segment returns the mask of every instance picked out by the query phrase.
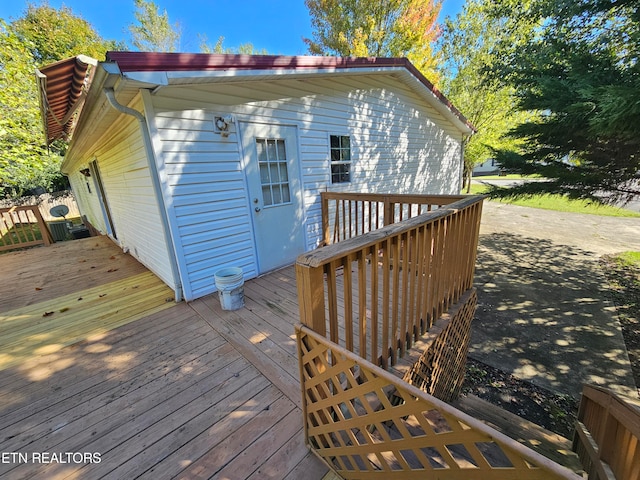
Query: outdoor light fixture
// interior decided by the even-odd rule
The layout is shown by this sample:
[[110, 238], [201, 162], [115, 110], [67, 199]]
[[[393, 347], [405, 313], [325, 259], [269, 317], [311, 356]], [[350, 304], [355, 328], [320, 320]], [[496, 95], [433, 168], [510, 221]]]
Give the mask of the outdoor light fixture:
[[215, 128], [217, 133], [220, 133], [224, 137], [228, 137], [230, 132], [230, 125], [234, 121], [231, 115], [225, 116], [216, 116], [214, 119]]
[[81, 169], [80, 172], [83, 176], [88, 177], [92, 176], [91, 175], [90, 170], [89, 168], [84, 168], [86, 169]]

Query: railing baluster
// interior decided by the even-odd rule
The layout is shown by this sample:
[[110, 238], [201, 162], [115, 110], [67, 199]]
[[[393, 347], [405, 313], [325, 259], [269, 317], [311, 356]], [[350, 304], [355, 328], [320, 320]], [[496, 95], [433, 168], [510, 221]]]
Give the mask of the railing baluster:
[[432, 223], [426, 226], [426, 229], [423, 246], [423, 261], [422, 288], [419, 290], [422, 298], [420, 317], [421, 322], [420, 329], [420, 335], [424, 334], [429, 327], [430, 292], [432, 288], [433, 254], [433, 247], [434, 235], [436, 228], [436, 223]]
[[384, 369], [388, 367], [388, 363], [390, 344], [390, 332], [389, 317], [391, 301], [390, 297], [391, 291], [390, 273], [391, 264], [390, 260], [391, 252], [391, 239], [387, 238], [382, 242], [383, 248], [383, 264], [382, 269], [383, 277], [382, 300], [382, 342], [381, 363]]
[[330, 261], [327, 266], [327, 272], [326, 277], [328, 297], [329, 321], [329, 333], [331, 341], [339, 345], [339, 331], [337, 294], [336, 269], [335, 261]]
[[346, 200], [342, 200], [341, 202], [342, 212], [342, 235], [341, 239], [344, 240], [347, 238], [346, 235]]
[[360, 357], [367, 359], [367, 285], [367, 277], [366, 273], [367, 263], [367, 252], [360, 251], [357, 256], [358, 268], [358, 307], [359, 323], [358, 328]]
[[370, 255], [371, 259], [370, 263], [371, 269], [371, 331], [371, 360], [373, 364], [379, 364], [379, 352], [378, 348], [379, 322], [379, 276], [378, 253], [380, 249], [380, 245], [377, 243], [372, 247]]
[[353, 316], [353, 296], [352, 291], [353, 287], [352, 280], [352, 265], [353, 257], [348, 254], [343, 264], [343, 276], [344, 314], [345, 336], [346, 348], [350, 351], [354, 351], [353, 332], [354, 327]]
[[392, 253], [392, 268], [393, 280], [391, 300], [392, 319], [391, 336], [392, 341], [391, 346], [391, 364], [395, 364], [397, 360], [397, 354], [402, 335], [399, 329], [400, 292], [401, 251], [401, 240], [402, 236], [398, 236], [391, 239]]
[[409, 259], [412, 242], [410, 241], [411, 237], [411, 230], [402, 235], [402, 248], [401, 252], [402, 262], [402, 270], [401, 305], [399, 338], [400, 336], [400, 357], [404, 356], [407, 345], [411, 343], [408, 325], [407, 323], [409, 306], [408, 301], [409, 295], [408, 295], [410, 272]]
[[419, 226], [416, 230], [416, 236], [414, 248], [414, 260], [411, 277], [413, 287], [411, 291], [410, 310], [411, 333], [414, 341], [420, 336], [420, 323], [422, 288], [424, 273], [424, 263], [423, 259], [424, 253], [424, 238], [425, 226]]

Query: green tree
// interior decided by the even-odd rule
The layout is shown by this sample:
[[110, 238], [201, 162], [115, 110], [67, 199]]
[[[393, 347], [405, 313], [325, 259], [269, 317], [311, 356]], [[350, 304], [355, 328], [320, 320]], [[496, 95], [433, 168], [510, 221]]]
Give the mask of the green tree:
[[[522, 123], [531, 116], [526, 112], [520, 112], [515, 109], [517, 99], [513, 88], [492, 80], [486, 69], [501, 62], [501, 55], [496, 47], [504, 41], [505, 32], [501, 19], [490, 16], [486, 0], [469, 0], [455, 18], [447, 18], [444, 23], [442, 35], [438, 40], [440, 54], [444, 60], [441, 66], [443, 73], [442, 87], [445, 94], [477, 129], [477, 133], [464, 140], [464, 176], [467, 189], [469, 189], [471, 175], [474, 167], [492, 158], [494, 149], [507, 148], [516, 148], [515, 140], [504, 136], [515, 125]], [[509, 44], [520, 43], [525, 35], [533, 29], [533, 25], [521, 23], [516, 35], [510, 31]]]
[[313, 30], [312, 39], [305, 38], [310, 53], [321, 55], [395, 57], [407, 57], [426, 75], [433, 81], [437, 78], [436, 57], [433, 51], [433, 43], [438, 35], [437, 18], [441, 5], [440, 1], [428, 0], [304, 0], [310, 14]]
[[233, 54], [256, 55], [268, 55], [268, 51], [265, 49], [257, 50], [252, 43], [241, 44], [237, 47], [224, 47], [224, 37], [222, 36], [218, 37], [215, 45], [211, 46], [208, 42], [206, 35], [199, 35], [200, 45], [200, 53], [221, 54]]
[[135, 10], [134, 14], [137, 24], [130, 24], [129, 29], [132, 39], [132, 43], [134, 47], [141, 51], [162, 52], [176, 52], [180, 50], [181, 30], [179, 23], [171, 24], [166, 9], [160, 14], [159, 7], [152, 1], [138, 0], [134, 0]]
[[508, 21], [512, 29], [520, 18], [538, 21], [540, 26], [526, 43], [518, 48], [505, 48], [505, 63], [493, 67], [494, 76], [516, 89], [519, 110], [534, 112], [535, 118], [514, 128], [510, 135], [524, 143], [523, 152], [500, 148], [495, 157], [508, 171], [526, 174], [538, 173], [549, 181], [531, 183], [509, 191], [512, 195], [548, 192], [610, 203], [629, 200], [640, 195], [640, 24], [640, 3], [636, 0], [583, 0], [579, 2], [567, 0], [537, 0], [521, 5], [514, 0], [501, 0], [495, 13]]
[[108, 42], [101, 39], [87, 22], [73, 14], [66, 6], [58, 10], [46, 5], [37, 6], [29, 5], [23, 16], [10, 23], [0, 19], [0, 108], [3, 114], [0, 118], [0, 194], [20, 195], [26, 190], [37, 187], [52, 189], [65, 182], [58, 169], [65, 146], [62, 142], [47, 149], [43, 133], [38, 101], [38, 96], [34, 72], [36, 67], [80, 54], [88, 54], [102, 59], [106, 51], [116, 46], [115, 42]]

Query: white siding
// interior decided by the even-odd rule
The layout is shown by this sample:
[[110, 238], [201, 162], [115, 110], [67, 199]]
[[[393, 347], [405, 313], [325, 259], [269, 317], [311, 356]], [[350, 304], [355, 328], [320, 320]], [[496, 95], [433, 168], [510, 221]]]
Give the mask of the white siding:
[[[327, 190], [385, 193], [458, 193], [460, 188], [461, 166], [461, 133], [414, 92], [391, 75], [375, 77], [338, 77], [334, 79], [298, 80], [171, 87], [162, 88], [152, 98], [155, 114], [153, 128], [157, 130], [165, 168], [165, 185], [178, 227], [187, 275], [185, 291], [186, 298], [195, 298], [214, 291], [213, 274], [218, 268], [231, 265], [243, 267], [247, 279], [257, 275], [251, 220], [236, 124], [227, 138], [214, 133], [214, 116], [229, 113], [244, 121], [297, 126], [304, 200], [306, 241], [308, 249], [315, 247], [320, 241], [320, 211], [319, 192]], [[350, 135], [352, 140], [352, 182], [333, 186], [330, 182], [329, 134]]]
[[[87, 167], [89, 162], [97, 160], [111, 214], [118, 243], [166, 283], [173, 288], [174, 284], [169, 261], [169, 251], [163, 234], [159, 208], [154, 194], [139, 124], [133, 117], [122, 115], [93, 148], [81, 155], [84, 163], [73, 165], [74, 172]], [[96, 228], [105, 233], [106, 229], [103, 215], [101, 211], [97, 193], [91, 178], [91, 195], [81, 180], [83, 175], [72, 173], [74, 192], [81, 193], [78, 200], [82, 211]]]
[[[106, 233], [106, 226], [103, 214], [102, 214], [97, 192], [92, 178], [88, 178], [83, 175], [77, 169], [68, 175], [68, 177], [81, 214], [86, 217], [88, 221], [91, 225], [102, 233]], [[79, 168], [88, 168], [87, 164]]]

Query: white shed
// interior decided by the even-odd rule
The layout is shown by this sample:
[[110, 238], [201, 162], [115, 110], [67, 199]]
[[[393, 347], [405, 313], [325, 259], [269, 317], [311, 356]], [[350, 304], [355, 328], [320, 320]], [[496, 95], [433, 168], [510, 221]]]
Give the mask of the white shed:
[[[76, 119], [72, 114], [62, 133], [73, 136], [61, 170], [68, 175], [82, 213], [95, 229], [109, 236], [175, 290], [177, 298], [191, 300], [215, 291], [214, 272], [225, 267], [242, 267], [246, 280], [293, 262], [299, 254], [316, 247], [321, 239], [320, 191], [391, 193], [458, 194], [461, 187], [463, 137], [473, 133], [473, 127], [407, 59], [266, 56], [109, 52], [105, 61], [70, 73], [59, 63], [42, 69], [40, 80], [46, 125], [60, 125], [46, 120], [63, 114], [49, 108], [60, 94], [52, 85], [86, 73], [85, 92], [70, 96], [67, 111], [84, 102]], [[47, 127], [50, 142], [61, 130]], [[69, 59], [76, 65], [84, 65], [79, 59]]]

